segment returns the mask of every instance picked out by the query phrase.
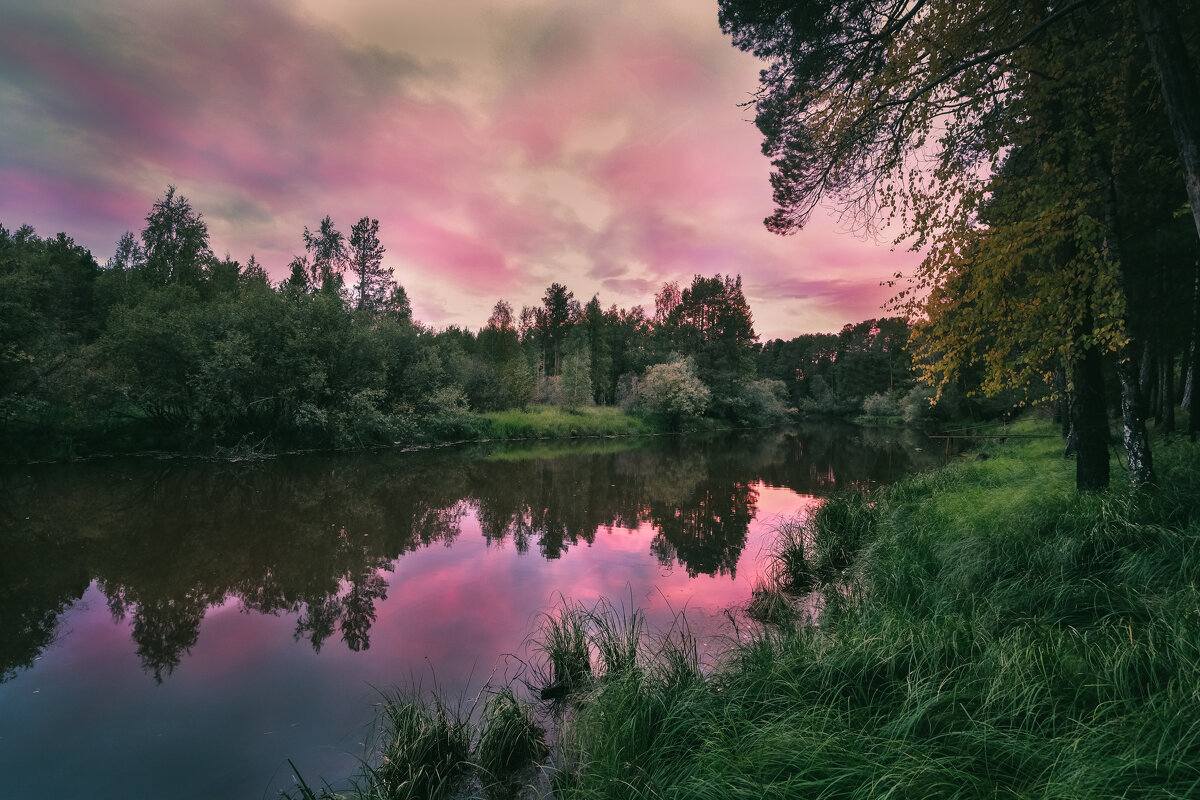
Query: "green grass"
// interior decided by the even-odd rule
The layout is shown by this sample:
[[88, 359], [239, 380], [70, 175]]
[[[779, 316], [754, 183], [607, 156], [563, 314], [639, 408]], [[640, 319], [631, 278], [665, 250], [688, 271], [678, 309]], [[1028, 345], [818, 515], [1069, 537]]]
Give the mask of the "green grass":
[[569, 411], [556, 407], [540, 406], [523, 410], [512, 410], [482, 414], [483, 425], [480, 438], [509, 439], [553, 438], [632, 435], [656, 432], [655, 428], [642, 417], [631, 415], [615, 407], [592, 407]]
[[[1156, 443], [1160, 488], [1135, 496], [1116, 473], [1112, 492], [1080, 496], [1074, 491], [1072, 465], [1062, 459], [1058, 439], [988, 444], [986, 461], [974, 455], [858, 500], [838, 500], [806, 526], [809, 572], [833, 576], [820, 625], [769, 628], [734, 650], [728, 662], [707, 678], [670, 680], [651, 657], [644, 669], [598, 678], [562, 734], [565, 768], [554, 785], [558, 798], [1135, 798], [1200, 797], [1200, 447], [1181, 441]], [[831, 538], [822, 555], [815, 539], [824, 532]]]
[[485, 704], [480, 724], [480, 734], [475, 750], [475, 761], [478, 766], [485, 793], [497, 797], [514, 796], [520, 787], [514, 777], [519, 770], [542, 761], [548, 752], [543, 731], [535, 722], [530, 706], [519, 701], [510, 689], [503, 688], [492, 693]]

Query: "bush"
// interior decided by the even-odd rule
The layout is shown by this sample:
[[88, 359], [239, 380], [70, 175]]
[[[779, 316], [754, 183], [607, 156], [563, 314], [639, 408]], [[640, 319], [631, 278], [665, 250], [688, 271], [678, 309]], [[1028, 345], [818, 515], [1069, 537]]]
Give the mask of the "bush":
[[885, 417], [900, 416], [904, 413], [901, 405], [902, 397], [898, 392], [889, 392], [885, 394], [878, 393], [867, 396], [862, 402], [862, 410], [865, 415], [876, 417]]
[[463, 390], [456, 386], [447, 386], [435, 391], [428, 399], [428, 411], [422, 420], [425, 431], [433, 440], [442, 441], [476, 438], [479, 434], [479, 429], [482, 424], [479, 417], [471, 413]]
[[626, 400], [631, 408], [642, 413], [659, 415], [665, 418], [670, 426], [677, 429], [688, 419], [701, 416], [708, 407], [712, 393], [696, 375], [691, 360], [680, 360], [656, 365], [648, 369], [642, 380], [634, 382]]
[[906, 394], [901, 403], [905, 424], [917, 426], [944, 423], [958, 416], [958, 402], [960, 394], [955, 386], [948, 386], [943, 389], [941, 397], [937, 397], [933, 388], [923, 384], [918, 384]]

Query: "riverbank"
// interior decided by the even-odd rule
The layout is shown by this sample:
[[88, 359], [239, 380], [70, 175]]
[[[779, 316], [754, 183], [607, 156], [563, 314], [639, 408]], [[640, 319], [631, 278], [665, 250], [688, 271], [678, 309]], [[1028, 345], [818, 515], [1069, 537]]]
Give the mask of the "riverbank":
[[567, 770], [557, 783], [559, 798], [608, 797], [619, 784], [628, 796], [797, 797], [1177, 797], [1194, 796], [1200, 782], [1200, 447], [1181, 441], [1157, 443], [1161, 487], [1138, 497], [1125, 490], [1080, 497], [1056, 439], [993, 445], [942, 469], [910, 478], [874, 494], [870, 503], [832, 502], [816, 522], [831, 539], [855, 530], [863, 546], [839, 579], [825, 589], [825, 609], [819, 626], [790, 627], [764, 633], [732, 654], [731, 662], [703, 682], [666, 686], [637, 676], [599, 687], [585, 702], [564, 736]]
[[[48, 442], [40, 449], [13, 446], [0, 463], [28, 463], [85, 460], [98, 457], [147, 455], [155, 457], [214, 458], [221, 460], [244, 460], [286, 454], [431, 447], [467, 442], [631, 436], [681, 432], [662, 418], [630, 413], [616, 407], [583, 407], [571, 410], [553, 406], [532, 406], [497, 412], [461, 412], [409, 419], [391, 426], [386, 437], [376, 430], [370, 435], [343, 437], [340, 441], [296, 442], [276, 442], [270, 437], [246, 436], [236, 443], [218, 444], [203, 436], [177, 431], [166, 433], [129, 425], [120, 435], [92, 436], [64, 443]], [[718, 422], [698, 417], [682, 428], [686, 432], [719, 428]]]
[[[1057, 798], [1188, 797], [1200, 788], [1200, 488], [1200, 447], [1181, 440], [1156, 442], [1160, 487], [1138, 496], [1124, 489], [1080, 496], [1056, 438], [993, 443], [945, 468], [915, 476], [862, 498], [831, 499], [791, 540], [808, 546], [803, 558], [785, 550], [776, 578], [801, 590], [817, 585], [824, 601], [819, 624], [770, 627], [734, 649], [707, 675], [693, 667], [686, 641], [661, 647], [626, 624], [624, 636], [581, 610], [582, 630], [590, 639], [594, 662], [559, 737], [553, 786], [557, 798], [646, 797], [1053, 797]], [[604, 643], [626, 666], [611, 669]], [[1049, 427], [1023, 422], [1023, 432], [1044, 433]]]

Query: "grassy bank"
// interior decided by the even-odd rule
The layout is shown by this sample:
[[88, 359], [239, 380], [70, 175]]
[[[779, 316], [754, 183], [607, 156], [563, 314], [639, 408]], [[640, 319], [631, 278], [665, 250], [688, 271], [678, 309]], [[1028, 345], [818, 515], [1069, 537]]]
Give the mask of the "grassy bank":
[[570, 411], [556, 407], [543, 406], [520, 410], [511, 410], [480, 414], [479, 438], [525, 439], [636, 435], [666, 430], [662, 426], [656, 425], [648, 418], [627, 413], [617, 407], [591, 407]]
[[821, 624], [769, 626], [706, 675], [696, 668], [694, 642], [650, 640], [636, 616], [567, 605], [549, 617], [540, 641], [546, 697], [574, 691], [559, 731], [553, 783], [556, 798], [1180, 798], [1200, 796], [1200, 447], [1181, 441], [1156, 443], [1161, 486], [1138, 496], [1123, 489], [1082, 497], [1073, 490], [1073, 465], [1062, 459], [1057, 438], [998, 443], [934, 472], [919, 475], [871, 494], [830, 499], [816, 515], [785, 528], [775, 568], [762, 591], [823, 592]]
[[[1200, 448], [1183, 442], [1159, 446], [1161, 489], [1138, 498], [1120, 490], [1101, 496], [1077, 496], [1056, 439], [1004, 445], [881, 491], [867, 503], [845, 498], [826, 505], [801, 538], [811, 551], [785, 571], [803, 585], [807, 576], [828, 579], [825, 615], [819, 627], [795, 627], [762, 634], [707, 680], [678, 687], [636, 677], [600, 686], [581, 708], [566, 736], [569, 770], [558, 782], [559, 798], [630, 797], [1036, 797], [1040, 798], [1197, 797], [1200, 789]], [[836, 556], [843, 537], [851, 540], [844, 568]]]

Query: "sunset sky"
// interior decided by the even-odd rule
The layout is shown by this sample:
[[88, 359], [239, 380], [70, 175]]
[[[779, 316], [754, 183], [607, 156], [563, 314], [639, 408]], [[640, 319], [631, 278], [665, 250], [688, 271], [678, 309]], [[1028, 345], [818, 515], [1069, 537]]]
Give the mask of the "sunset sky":
[[498, 297], [519, 307], [538, 303], [549, 282], [561, 281], [583, 302], [597, 292], [603, 305], [652, 305], [653, 294], [665, 280], [688, 282], [695, 273], [741, 273], [761, 339], [838, 329], [842, 324], [876, 316], [891, 291], [878, 284], [915, 263], [915, 256], [845, 232], [827, 215], [794, 237], [768, 234], [760, 220], [772, 211], [768, 164], [745, 102], [755, 88], [760, 63], [733, 48], [718, 28], [715, 0], [393, 0], [302, 1], [0, 0], [0, 223], [11, 230], [26, 222], [44, 236], [64, 230], [104, 262], [124, 230], [140, 231], [150, 204], [172, 183], [208, 221], [213, 251], [245, 262], [253, 252], [276, 280], [285, 276], [287, 262], [302, 250], [302, 232], [328, 213], [344, 233], [362, 216], [377, 217], [388, 264], [411, 297], [416, 318], [429, 325], [480, 327]]

